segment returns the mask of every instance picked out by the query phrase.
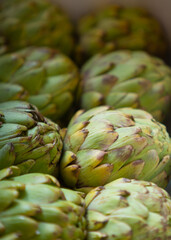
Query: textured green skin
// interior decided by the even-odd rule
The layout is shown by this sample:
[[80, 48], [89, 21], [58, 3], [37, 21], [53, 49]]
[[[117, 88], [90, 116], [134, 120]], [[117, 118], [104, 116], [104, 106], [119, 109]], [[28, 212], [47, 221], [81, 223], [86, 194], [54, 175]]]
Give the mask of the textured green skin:
[[112, 50], [121, 49], [140, 50], [144, 50], [154, 55], [162, 56], [166, 53], [167, 46], [165, 38], [159, 23], [144, 9], [138, 8], [127, 8], [116, 6], [109, 6], [91, 15], [87, 15], [80, 20], [78, 26], [78, 32], [80, 37], [78, 49], [78, 55], [80, 59], [85, 59], [92, 56], [97, 53], [102, 52], [111, 52]]
[[154, 240], [158, 239], [163, 240], [169, 240], [171, 237], [171, 200], [167, 192], [150, 182], [140, 181], [125, 179], [119, 179], [102, 187], [98, 187], [94, 189], [87, 195], [85, 200], [87, 205], [88, 235], [87, 239], [90, 240], [94, 239], [99, 240], [105, 239], [116, 240]]
[[62, 138], [60, 134], [60, 129], [58, 125], [43, 117], [38, 111], [35, 107], [28, 103], [20, 101], [8, 101], [10, 102], [0, 103], [0, 169], [2, 169], [6, 172], [6, 168], [13, 166], [18, 166], [17, 175], [24, 174], [30, 172], [39, 172], [51, 174], [57, 174], [58, 170], [58, 163], [61, 153], [63, 145]]
[[16, 177], [10, 178], [0, 181], [0, 192], [1, 196], [0, 201], [0, 238], [8, 240], [60, 240], [76, 239], [81, 240], [85, 238], [86, 231], [85, 230], [86, 221], [84, 216], [85, 214], [85, 203], [80, 193], [67, 189], [61, 189], [58, 182], [53, 176], [38, 173], [32, 174], [34, 173]]
[[73, 50], [74, 43], [73, 36], [73, 27], [67, 16], [59, 7], [55, 5], [51, 2], [47, 0], [24, 0], [26, 1], [18, 0], [2, 0], [0, 4], [0, 34], [6, 38], [6, 42], [8, 47], [8, 50], [13, 51], [28, 46], [46, 46], [55, 48], [60, 50], [69, 56]]
[[[7, 54], [0, 56], [0, 80], [3, 84], [0, 87], [0, 102], [11, 100], [26, 100], [33, 104], [37, 106], [40, 112], [44, 115], [55, 120], [59, 120], [64, 117], [64, 116], [72, 106], [75, 96], [75, 92], [79, 81], [79, 77], [78, 70], [74, 63], [66, 56], [57, 52], [57, 51], [47, 48], [38, 48], [30, 47], [14, 53]], [[8, 85], [4, 85], [5, 82], [10, 84]]]
[[115, 108], [130, 107], [143, 109], [151, 113], [157, 120], [161, 121], [165, 116], [169, 108], [171, 97], [171, 69], [160, 59], [153, 57], [142, 51], [137, 51], [122, 50], [104, 54], [99, 54], [90, 59], [82, 68], [82, 76], [83, 80], [82, 83], [83, 93], [81, 99], [81, 104], [82, 108], [87, 109], [105, 104], [109, 105]]
[[61, 177], [67, 186], [80, 189], [87, 192], [93, 187], [101, 186], [121, 177], [151, 181], [156, 183], [160, 186], [165, 187], [167, 183], [169, 175], [171, 171], [171, 160], [170, 156], [171, 152], [171, 144], [169, 136], [164, 125], [154, 120], [150, 114], [142, 110], [128, 108], [124, 108], [116, 110], [111, 110], [106, 106], [101, 106], [85, 112], [81, 110], [76, 113], [70, 121], [64, 141], [64, 153], [61, 161], [60, 162], [60, 173]]

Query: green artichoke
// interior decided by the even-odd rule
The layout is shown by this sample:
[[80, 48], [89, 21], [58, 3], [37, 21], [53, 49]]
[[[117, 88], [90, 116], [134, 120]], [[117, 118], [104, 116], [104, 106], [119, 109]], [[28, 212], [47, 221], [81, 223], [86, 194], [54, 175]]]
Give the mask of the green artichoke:
[[[75, 92], [79, 81], [79, 77], [78, 70], [74, 63], [67, 57], [59, 53], [54, 50], [47, 48], [38, 48], [30, 47], [14, 53], [7, 54], [0, 56], [0, 82], [5, 83], [10, 83], [10, 85], [4, 85], [0, 86], [1, 99], [0, 101], [15, 100], [22, 100], [24, 99], [37, 106], [39, 110], [42, 114], [55, 120], [58, 120], [64, 117], [73, 104]], [[20, 98], [21, 94], [19, 94], [24, 91], [29, 93], [29, 97]], [[16, 91], [20, 91], [17, 99]], [[17, 84], [20, 86], [14, 86], [11, 84]], [[25, 89], [20, 89], [23, 87]]]
[[158, 240], [156, 239], [165, 240], [169, 240], [171, 237], [171, 200], [166, 191], [149, 182], [125, 179], [119, 179], [108, 184], [103, 187], [98, 187], [92, 190], [86, 197], [86, 204], [88, 207], [87, 222], [88, 220], [88, 240], [96, 239], [97, 240], [107, 239], [114, 240]]
[[101, 54], [96, 55], [85, 64], [82, 69], [82, 73], [83, 81], [82, 80], [83, 94], [81, 100], [81, 105], [84, 109], [88, 109], [105, 104], [118, 108], [126, 107], [141, 108], [149, 112], [158, 120], [162, 120], [166, 114], [169, 108], [171, 96], [171, 69], [161, 60], [151, 56], [144, 52], [138, 51], [120, 50], [105, 55]]
[[100, 106], [85, 112], [81, 110], [76, 113], [70, 121], [64, 141], [64, 153], [60, 163], [60, 175], [66, 185], [87, 192], [93, 187], [101, 186], [121, 177], [151, 181], [161, 186], [165, 187], [167, 183], [168, 177], [171, 171], [171, 160], [170, 156], [171, 152], [171, 144], [169, 136], [164, 125], [154, 120], [150, 114], [142, 110], [128, 108], [124, 108], [116, 110], [110, 110], [108, 106]]
[[5, 169], [12, 166], [17, 166], [19, 170], [19, 175], [31, 172], [39, 172], [51, 174], [57, 174], [58, 170], [57, 164], [59, 160], [63, 146], [62, 137], [62, 132], [60, 130], [58, 125], [45, 118], [39, 113], [35, 107], [30, 104], [26, 102], [18, 101], [10, 101], [8, 102], [0, 103], [0, 169]]
[[59, 239], [66, 240], [70, 239], [77, 240], [85, 239], [85, 224], [86, 222], [84, 217], [85, 211], [85, 204], [80, 194], [74, 191], [67, 189], [61, 189], [57, 180], [53, 177], [49, 175], [35, 173], [31, 173], [22, 176], [0, 181], [0, 240], [55, 240]]
[[2, 0], [0, 3], [0, 34], [6, 38], [6, 42], [8, 46], [9, 50], [13, 51], [28, 46], [32, 45], [37, 46], [46, 46], [59, 49], [66, 54], [69, 55], [72, 53], [74, 44], [73, 33], [73, 27], [65, 12], [57, 6], [51, 2], [47, 0]]
[[120, 49], [140, 50], [144, 50], [150, 53], [155, 55], [164, 56], [166, 52], [167, 46], [165, 38], [162, 30], [160, 25], [145, 9], [137, 8], [126, 8], [119, 6], [113, 6], [115, 5], [105, 7], [101, 10], [91, 15], [87, 15], [80, 20], [78, 26], [78, 33], [80, 38], [79, 42], [78, 53], [82, 58], [86, 58], [91, 56], [99, 52], [109, 52], [113, 50]]

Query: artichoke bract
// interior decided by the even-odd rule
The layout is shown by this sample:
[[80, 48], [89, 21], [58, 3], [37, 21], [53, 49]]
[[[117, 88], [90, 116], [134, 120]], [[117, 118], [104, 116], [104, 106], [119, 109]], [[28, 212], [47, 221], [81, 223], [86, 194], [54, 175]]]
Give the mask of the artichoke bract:
[[26, 102], [18, 101], [10, 101], [8, 102], [0, 103], [0, 169], [5, 169], [13, 166], [17, 166], [19, 175], [31, 172], [39, 172], [51, 174], [57, 174], [58, 170], [58, 162], [61, 155], [62, 150], [63, 146], [62, 137], [62, 132], [58, 125], [47, 119], [42, 116], [34, 106]]
[[[16, 100], [18, 95], [18, 100], [23, 100], [19, 97], [24, 94], [15, 95], [16, 89], [20, 92], [26, 91], [29, 96], [25, 99], [33, 104], [37, 106], [40, 112], [44, 115], [54, 120], [58, 120], [64, 116], [71, 107], [73, 103], [78, 82], [79, 82], [79, 77], [78, 70], [74, 63], [66, 56], [52, 49], [46, 48], [40, 48], [30, 47], [21, 50], [17, 52], [7, 54], [0, 56], [0, 82], [5, 83], [10, 83], [10, 85], [3, 85], [0, 87], [1, 95], [1, 101]], [[16, 84], [15, 86], [12, 84]], [[7, 98], [9, 94], [9, 98]]]
[[82, 68], [82, 76], [83, 80], [82, 83], [83, 93], [81, 99], [81, 104], [82, 108], [87, 109], [101, 105], [106, 104], [116, 108], [126, 107], [141, 108], [149, 112], [158, 120], [162, 120], [165, 116], [169, 108], [171, 96], [171, 69], [160, 59], [152, 56], [142, 51], [137, 51], [122, 50], [104, 54], [98, 54], [89, 60]]
[[59, 49], [66, 54], [69, 55], [72, 53], [74, 44], [73, 31], [73, 27], [66, 13], [59, 7], [51, 2], [47, 0], [12, 0], [14, 1], [6, 0], [2, 0], [0, 4], [0, 34], [5, 37], [7, 46], [10, 51], [13, 51], [28, 46], [32, 45], [39, 46], [46, 46], [54, 48]]
[[0, 238], [4, 240], [6, 239], [13, 240], [55, 240], [59, 239], [68, 240], [68, 239], [79, 240], [84, 239], [85, 235], [85, 225], [86, 221], [84, 216], [85, 212], [85, 204], [81, 194], [71, 190], [60, 188], [58, 181], [53, 177], [49, 175], [35, 173], [31, 173], [21, 176], [15, 177], [5, 180], [0, 181]]
[[151, 181], [158, 184], [160, 186], [166, 186], [169, 175], [171, 171], [171, 160], [170, 156], [171, 152], [171, 144], [169, 136], [164, 125], [154, 120], [150, 114], [142, 110], [128, 108], [124, 108], [116, 110], [110, 110], [108, 106], [100, 106], [85, 112], [81, 110], [76, 113], [70, 121], [64, 141], [64, 153], [60, 163], [60, 175], [66, 185], [87, 192], [93, 187], [101, 186], [121, 177]]
[[158, 239], [163, 240], [169, 240], [171, 236], [171, 200], [167, 192], [156, 185], [150, 182], [141, 181], [125, 179], [119, 179], [102, 187], [98, 187], [94, 189], [87, 195], [85, 200], [87, 207], [88, 235], [87, 240], [94, 239], [98, 240], [105, 239], [116, 240], [120, 239], [135, 240], [142, 240], [146, 239], [150, 240], [154, 240]]
[[20, 85], [16, 84], [4, 83], [0, 83], [0, 103], [7, 102], [5, 101], [19, 100], [24, 101], [28, 100], [29, 95], [27, 91]]
[[88, 15], [80, 19], [78, 26], [78, 33], [80, 38], [79, 42], [78, 53], [82, 55], [81, 58], [87, 58], [99, 52], [109, 52], [113, 50], [120, 49], [140, 50], [144, 50], [154, 55], [164, 56], [167, 48], [167, 46], [163, 31], [160, 25], [157, 20], [152, 17], [145, 9], [137, 8], [126, 8], [119, 6], [113, 6], [115, 5], [105, 7], [101, 10], [91, 15]]

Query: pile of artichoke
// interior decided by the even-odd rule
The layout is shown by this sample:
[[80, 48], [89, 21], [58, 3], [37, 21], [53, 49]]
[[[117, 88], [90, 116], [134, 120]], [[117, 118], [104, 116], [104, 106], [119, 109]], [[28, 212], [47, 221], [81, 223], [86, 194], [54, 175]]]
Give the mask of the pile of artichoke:
[[171, 240], [171, 198], [164, 188], [167, 187], [171, 173], [171, 139], [164, 123], [168, 117], [171, 100], [171, 69], [166, 63], [167, 40], [159, 23], [144, 9], [122, 7], [113, 5], [81, 18], [75, 28], [64, 10], [49, 0], [1, 0], [0, 5], [0, 141], [0, 240], [167, 240]]

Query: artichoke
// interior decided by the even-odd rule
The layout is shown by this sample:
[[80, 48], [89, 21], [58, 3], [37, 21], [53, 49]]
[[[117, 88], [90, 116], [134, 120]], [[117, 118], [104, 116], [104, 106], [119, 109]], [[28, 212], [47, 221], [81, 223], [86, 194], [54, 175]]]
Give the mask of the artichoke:
[[60, 163], [60, 175], [66, 185], [86, 192], [90, 191], [92, 187], [101, 186], [114, 180], [123, 177], [127, 178], [151, 181], [158, 184], [160, 186], [165, 187], [167, 183], [169, 175], [171, 171], [171, 160], [170, 156], [171, 152], [171, 144], [169, 136], [166, 130], [165, 126], [156, 121], [152, 117], [149, 113], [138, 109], [124, 108], [116, 110], [110, 110], [108, 106], [100, 106], [85, 112], [81, 110], [76, 113], [70, 121], [64, 141], [64, 153]]
[[144, 50], [154, 55], [164, 56], [167, 48], [166, 45], [166, 41], [162, 30], [160, 25], [145, 9], [137, 8], [126, 8], [119, 6], [114, 5], [105, 7], [101, 10], [91, 15], [87, 15], [80, 20], [78, 26], [79, 42], [78, 53], [81, 58], [86, 58], [91, 56], [99, 52], [109, 52], [113, 50], [120, 49], [140, 50]]
[[118, 108], [126, 107], [141, 108], [149, 112], [158, 120], [162, 120], [167, 112], [168, 111], [171, 97], [171, 69], [161, 60], [151, 56], [144, 52], [138, 51], [120, 50], [105, 55], [101, 54], [96, 55], [85, 64], [82, 69], [82, 73], [83, 81], [82, 80], [83, 94], [81, 100], [81, 106], [85, 109], [89, 109], [100, 105], [105, 104]]
[[88, 207], [87, 222], [88, 220], [88, 240], [96, 239], [97, 240], [107, 239], [114, 240], [142, 240], [146, 239], [151, 240], [169, 240], [171, 237], [171, 200], [167, 192], [154, 184], [149, 182], [125, 179], [119, 179], [108, 184], [103, 187], [98, 187], [92, 190], [86, 197], [86, 204]]
[[13, 51], [28, 46], [32, 45], [37, 46], [46, 46], [59, 49], [63, 52], [68, 55], [72, 53], [73, 49], [74, 42], [73, 35], [73, 27], [67, 15], [57, 6], [51, 2], [47, 0], [8, 0], [2, 0], [0, 3], [0, 34], [6, 38], [6, 42], [9, 50]]
[[84, 239], [85, 233], [85, 220], [84, 216], [85, 212], [85, 204], [80, 194], [74, 191], [60, 188], [58, 181], [53, 177], [49, 175], [35, 173], [32, 173], [21, 176], [15, 177], [5, 180], [0, 181], [0, 239], [5, 240], [55, 240], [59, 239], [68, 240], [68, 239], [79, 240]]
[[[26, 100], [35, 105], [36, 105], [42, 114], [55, 120], [58, 120], [64, 117], [64, 116], [73, 104], [75, 92], [79, 81], [79, 77], [78, 70], [74, 63], [67, 57], [59, 53], [54, 50], [47, 48], [40, 48], [30, 47], [14, 53], [7, 54], [0, 56], [0, 82], [5, 83], [10, 83], [10, 85], [4, 85], [0, 86], [1, 96], [1, 101], [14, 100]], [[29, 97], [20, 98], [24, 90], [25, 94], [29, 94]], [[17, 90], [20, 95], [15, 95]], [[14, 86], [11, 84], [18, 84], [18, 86]]]
[[63, 145], [62, 138], [62, 131], [60, 130], [58, 125], [45, 118], [39, 113], [35, 107], [30, 104], [26, 102], [18, 101], [10, 101], [8, 102], [0, 103], [0, 169], [6, 169], [12, 166], [17, 166], [19, 170], [18, 175], [23, 174], [31, 172], [39, 172], [51, 174], [57, 174], [58, 170], [57, 164], [61, 155]]

